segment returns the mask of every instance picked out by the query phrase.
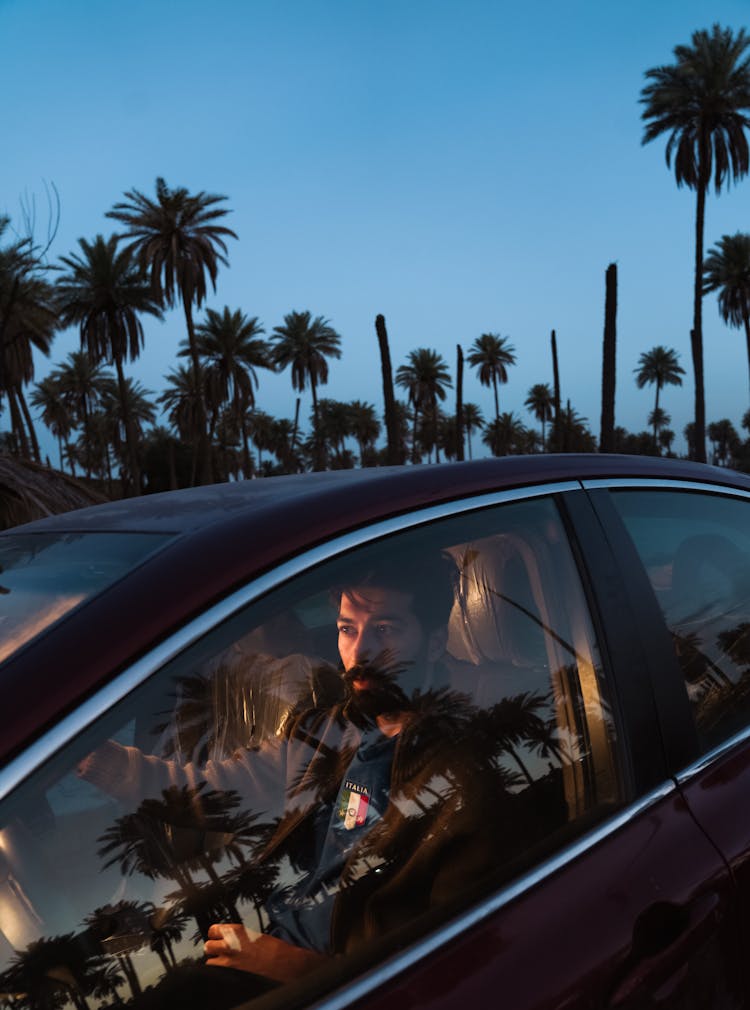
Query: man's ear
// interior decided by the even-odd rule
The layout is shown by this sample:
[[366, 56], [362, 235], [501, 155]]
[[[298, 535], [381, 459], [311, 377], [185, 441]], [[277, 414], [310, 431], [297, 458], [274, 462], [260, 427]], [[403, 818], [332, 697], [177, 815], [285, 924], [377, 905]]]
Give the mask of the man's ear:
[[445, 652], [447, 646], [448, 634], [447, 628], [440, 628], [432, 631], [429, 635], [427, 641], [427, 659], [431, 662], [435, 662], [439, 660]]

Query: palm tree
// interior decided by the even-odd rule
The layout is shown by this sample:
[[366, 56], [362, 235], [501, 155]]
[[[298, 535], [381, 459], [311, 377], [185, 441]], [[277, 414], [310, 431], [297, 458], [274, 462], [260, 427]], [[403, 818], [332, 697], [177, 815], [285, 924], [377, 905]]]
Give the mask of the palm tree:
[[[636, 375], [636, 382], [639, 389], [652, 384], [656, 386], [656, 392], [654, 408], [654, 414], [658, 417], [660, 391], [666, 385], [681, 385], [684, 369], [679, 365], [677, 352], [658, 344], [651, 351], [641, 353], [638, 365], [634, 371]], [[656, 440], [656, 429], [653, 436]]]
[[[205, 413], [201, 408], [201, 397], [204, 386], [201, 370], [197, 379], [193, 369], [180, 365], [166, 376], [167, 387], [157, 399], [167, 410], [169, 422], [176, 430], [182, 440], [195, 445], [200, 437], [200, 426], [205, 423]], [[197, 459], [195, 452], [193, 452], [190, 483], [194, 484]]]
[[515, 350], [513, 346], [509, 344], [508, 338], [492, 333], [485, 333], [476, 339], [469, 350], [467, 359], [470, 366], [477, 369], [481, 385], [488, 387], [492, 385], [494, 391], [495, 407], [495, 419], [499, 419], [498, 383], [504, 384], [508, 381], [507, 368], [516, 363]]
[[79, 237], [80, 253], [60, 258], [67, 271], [60, 276], [55, 286], [62, 326], [79, 325], [81, 344], [94, 362], [105, 361], [115, 366], [125, 436], [132, 491], [136, 494], [142, 492], [135, 431], [129, 414], [123, 362], [137, 360], [143, 347], [144, 335], [140, 314], [148, 314], [162, 319], [162, 310], [152, 293], [144, 272], [134, 264], [129, 250], [117, 250], [118, 239], [114, 235], [106, 240], [98, 234], [92, 244]]
[[134, 379], [124, 378], [123, 385], [108, 380], [104, 382], [101, 401], [101, 411], [108, 423], [111, 433], [111, 441], [122, 470], [129, 452], [128, 429], [136, 457], [139, 458], [145, 427], [154, 423], [156, 416], [156, 407], [150, 398], [153, 394]]
[[215, 413], [224, 403], [230, 403], [235, 422], [242, 436], [245, 476], [249, 477], [252, 471], [248, 445], [247, 411], [255, 406], [255, 390], [258, 386], [257, 368], [273, 369], [268, 343], [258, 337], [265, 332], [256, 317], [246, 317], [239, 308], [233, 312], [226, 306], [221, 314], [208, 308], [205, 321], [196, 326], [196, 340], [200, 359], [205, 369], [206, 395], [209, 409]]
[[744, 327], [748, 360], [748, 368], [750, 373], [750, 234], [738, 232], [734, 235], [725, 235], [707, 255], [704, 266], [703, 294], [718, 291], [718, 299], [719, 311], [724, 322], [733, 327]]
[[432, 443], [437, 445], [438, 400], [445, 401], [447, 391], [452, 385], [447, 364], [437, 351], [425, 347], [409, 352], [407, 364], [399, 366], [396, 373], [396, 384], [407, 391], [408, 399], [414, 410], [413, 429], [412, 461], [416, 463], [419, 457], [418, 452], [417, 427], [420, 410], [430, 420], [432, 427]]
[[[161, 303], [170, 307], [181, 301], [184, 310], [195, 384], [200, 389], [201, 370], [192, 313], [194, 304], [199, 309], [207, 294], [207, 276], [215, 290], [219, 265], [227, 265], [225, 237], [238, 238], [232, 230], [217, 222], [229, 212], [226, 208], [216, 206], [227, 197], [202, 192], [192, 195], [184, 188], [170, 189], [162, 177], [156, 179], [156, 199], [151, 199], [136, 189], [126, 192], [124, 201], [116, 203], [107, 216], [127, 225], [123, 238], [131, 240], [126, 249], [134, 254], [142, 268], [149, 273], [153, 296]], [[200, 464], [200, 478], [203, 483], [211, 482], [211, 468], [207, 440], [205, 403], [202, 391], [198, 403], [199, 427], [196, 451]]]
[[714, 447], [712, 462], [724, 466], [728, 465], [730, 456], [734, 454], [739, 446], [740, 440], [738, 433], [729, 419], [724, 419], [709, 424], [707, 430], [708, 436]]
[[360, 457], [360, 466], [367, 466], [365, 460], [372, 452], [381, 430], [381, 424], [377, 417], [375, 407], [368, 403], [359, 400], [355, 400], [348, 404], [351, 435], [357, 440]]
[[482, 440], [487, 445], [494, 456], [502, 456], [510, 454], [517, 450], [518, 444], [526, 430], [521, 420], [511, 412], [505, 412], [494, 421], [486, 425]]
[[750, 40], [742, 28], [736, 33], [715, 23], [711, 29], [693, 32], [690, 45], [677, 45], [674, 50], [675, 63], [646, 70], [647, 85], [642, 89], [641, 100], [645, 107], [642, 117], [646, 122], [642, 143], [647, 143], [664, 134], [668, 135], [666, 150], [667, 165], [671, 167], [673, 155], [676, 182], [696, 191], [694, 295], [691, 346], [695, 379], [695, 432], [693, 442], [696, 460], [705, 462], [705, 407], [702, 322], [703, 252], [705, 202], [712, 176], [716, 192], [720, 192], [725, 181], [737, 180], [747, 174], [750, 161], [746, 129], [750, 124], [746, 111], [750, 109], [750, 57], [746, 55]]
[[[23, 392], [23, 386], [34, 379], [33, 348], [48, 356], [58, 322], [54, 307], [53, 289], [44, 276], [44, 268], [30, 239], [14, 241], [0, 249], [0, 394], [7, 394], [12, 430], [24, 457], [39, 460], [40, 454], [33, 423]], [[0, 237], [9, 225], [8, 217], [0, 216]]]
[[659, 407], [650, 412], [648, 419], [648, 424], [652, 426], [654, 442], [657, 446], [660, 446], [659, 436], [662, 429], [667, 427], [671, 422], [671, 416]]
[[283, 325], [274, 327], [272, 338], [272, 360], [279, 370], [291, 366], [292, 387], [302, 393], [309, 382], [313, 404], [313, 414], [316, 438], [319, 419], [318, 414], [317, 387], [328, 382], [328, 358], [340, 359], [341, 355], [341, 337], [321, 315], [312, 319], [310, 311], [299, 312], [295, 311], [285, 315]]
[[546, 423], [552, 420], [554, 399], [552, 391], [549, 385], [545, 383], [537, 383], [529, 389], [524, 405], [541, 424], [542, 451], [546, 447]]
[[352, 411], [349, 403], [331, 399], [321, 399], [319, 403], [320, 419], [320, 431], [325, 444], [333, 447], [335, 455], [339, 460], [343, 460], [348, 451], [344, 441], [353, 434]]
[[[92, 442], [91, 418], [100, 401], [106, 381], [111, 376], [100, 363], [94, 362], [84, 350], [70, 352], [65, 362], [52, 373], [54, 379], [59, 385], [63, 401], [75, 419], [76, 427], [81, 426], [85, 443]], [[91, 473], [90, 465], [86, 464], [87, 477]]]
[[[60, 462], [60, 469], [64, 470], [63, 457], [63, 448], [68, 446], [68, 439], [73, 427], [73, 422], [70, 411], [63, 398], [59, 377], [51, 374], [36, 384], [29, 398], [31, 406], [40, 411], [42, 421], [58, 442]], [[76, 475], [73, 468], [72, 475]]]
[[463, 424], [467, 437], [467, 442], [469, 457], [470, 461], [472, 459], [471, 436], [474, 431], [483, 429], [485, 423], [480, 408], [475, 403], [465, 403], [463, 406]]

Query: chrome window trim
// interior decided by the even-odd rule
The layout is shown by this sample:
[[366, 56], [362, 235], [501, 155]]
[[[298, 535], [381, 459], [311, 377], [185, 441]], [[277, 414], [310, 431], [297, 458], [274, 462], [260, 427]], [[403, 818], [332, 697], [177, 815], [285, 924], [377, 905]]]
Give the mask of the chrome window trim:
[[750, 740], [750, 725], [727, 740], [722, 742], [676, 775], [676, 781], [681, 786], [688, 784], [694, 777], [703, 772], [713, 763], [737, 746]]
[[665, 478], [613, 478], [582, 479], [581, 484], [585, 490], [589, 490], [618, 488], [639, 489], [689, 490], [736, 497], [750, 498], [750, 491], [732, 486], [700, 482], [678, 478], [669, 479]]
[[419, 961], [433, 953], [500, 910], [506, 905], [576, 859], [658, 803], [677, 792], [675, 781], [668, 780], [631, 805], [609, 818], [597, 827], [478, 905], [466, 911], [428, 936], [364, 974], [338, 991], [311, 1005], [311, 1010], [342, 1010], [370, 993], [374, 989], [390, 981]]
[[481, 494], [424, 508], [377, 522], [334, 538], [308, 550], [281, 564], [232, 593], [179, 629], [103, 687], [38, 739], [0, 771], [0, 801], [71, 739], [80, 733], [181, 651], [246, 605], [292, 578], [347, 551], [392, 534], [464, 513], [476, 511], [509, 502], [580, 490], [580, 482], [575, 479]]

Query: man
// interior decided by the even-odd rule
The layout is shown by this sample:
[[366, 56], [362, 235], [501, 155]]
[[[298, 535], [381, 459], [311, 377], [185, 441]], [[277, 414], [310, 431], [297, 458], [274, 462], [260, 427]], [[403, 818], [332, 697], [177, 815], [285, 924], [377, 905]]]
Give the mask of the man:
[[262, 810], [275, 829], [257, 860], [261, 865], [294, 867], [297, 878], [275, 889], [263, 908], [270, 925], [266, 933], [255, 933], [238, 924], [213, 924], [205, 946], [209, 966], [240, 969], [275, 984], [303, 975], [335, 954], [345, 953], [412, 921], [416, 915], [452, 902], [494, 864], [502, 799], [475, 767], [468, 700], [450, 691], [442, 663], [453, 596], [453, 564], [443, 556], [409, 565], [381, 565], [355, 577], [338, 592], [338, 647], [343, 669], [344, 699], [328, 709], [310, 708], [290, 719], [284, 738], [244, 752], [231, 760], [184, 767], [109, 742], [84, 761], [80, 774], [115, 795], [129, 793], [136, 782], [139, 795], [156, 795], [167, 785], [208, 783], [214, 788], [237, 790], [253, 811]]

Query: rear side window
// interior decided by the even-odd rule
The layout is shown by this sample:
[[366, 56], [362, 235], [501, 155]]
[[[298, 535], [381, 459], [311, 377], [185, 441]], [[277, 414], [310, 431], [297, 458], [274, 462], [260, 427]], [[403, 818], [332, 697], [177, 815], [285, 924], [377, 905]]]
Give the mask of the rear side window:
[[615, 490], [611, 495], [646, 569], [669, 630], [682, 671], [703, 750], [708, 751], [750, 724], [750, 500], [696, 492]]
[[0, 893], [0, 986], [28, 1002], [43, 988], [52, 1005], [78, 1007], [91, 997], [154, 1007], [197, 1005], [230, 1007], [262, 995], [265, 1007], [308, 1001], [388, 957], [532, 867], [628, 800], [612, 696], [567, 536], [553, 499], [540, 498], [450, 518], [358, 548], [304, 573], [247, 606], [168, 664], [75, 740], [0, 806], [0, 848], [7, 885]]
[[149, 533], [42, 533], [38, 534], [15, 534], [0, 538], [0, 663], [25, 644], [84, 601], [118, 579], [169, 538], [163, 534]]

